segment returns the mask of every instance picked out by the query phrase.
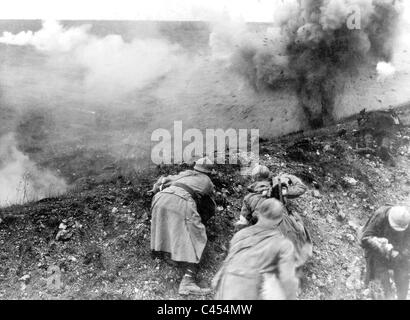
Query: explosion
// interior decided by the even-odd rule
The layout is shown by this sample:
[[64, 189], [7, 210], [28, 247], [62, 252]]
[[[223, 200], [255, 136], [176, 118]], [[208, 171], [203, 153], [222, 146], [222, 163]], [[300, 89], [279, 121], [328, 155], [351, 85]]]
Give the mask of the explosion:
[[247, 77], [257, 90], [267, 87], [277, 89], [285, 84], [294, 86], [300, 106], [305, 112], [311, 126], [319, 127], [333, 122], [333, 111], [337, 96], [342, 93], [346, 81], [358, 76], [360, 67], [374, 65], [379, 61], [390, 62], [392, 58], [396, 32], [400, 15], [402, 2], [397, 0], [301, 0], [283, 2], [278, 9], [274, 27], [268, 29], [264, 40], [258, 43], [244, 40], [249, 37], [246, 31], [235, 44], [237, 48], [236, 52], [232, 57], [232, 66]]
[[[306, 119], [313, 128], [332, 122], [335, 116], [334, 109], [343, 93], [345, 85], [362, 75], [363, 70], [377, 70], [381, 81], [396, 73], [392, 61], [402, 2], [397, 0], [284, 0], [276, 3], [274, 23], [260, 32], [260, 25], [229, 21], [226, 16], [211, 22], [212, 31], [209, 38], [209, 47], [203, 46], [202, 39], [195, 29], [182, 31], [189, 38], [182, 42], [169, 30], [162, 30], [159, 23], [141, 31], [129, 30], [129, 35], [108, 33], [92, 25], [46, 21], [34, 31], [4, 32], [0, 38], [0, 47], [7, 57], [3, 62], [0, 78], [1, 90], [0, 105], [12, 110], [11, 121], [3, 117], [7, 127], [1, 129], [6, 133], [15, 132], [18, 141], [23, 140], [29, 151], [7, 138], [0, 140], [0, 185], [2, 192], [0, 203], [13, 203], [46, 196], [49, 191], [43, 182], [56, 186], [58, 192], [65, 190], [65, 184], [50, 171], [41, 170], [33, 161], [35, 151], [28, 134], [20, 137], [13, 123], [28, 110], [42, 108], [56, 113], [56, 129], [46, 144], [39, 133], [34, 131], [33, 138], [39, 145], [58, 145], [65, 142], [74, 149], [78, 143], [91, 147], [97, 146], [119, 158], [125, 155], [138, 155], [148, 148], [150, 129], [169, 126], [172, 121], [182, 117], [196, 126], [226, 127], [234, 125], [253, 125], [247, 115], [253, 112], [253, 120], [268, 133], [277, 135], [304, 128]], [[228, 108], [224, 119], [212, 108], [232, 107], [248, 108], [234, 115]], [[28, 181], [26, 191], [38, 193], [28, 197], [15, 192], [22, 181]], [[256, 113], [268, 111], [272, 101], [277, 102], [272, 117], [261, 116]], [[200, 33], [207, 36], [209, 31], [205, 27]], [[22, 125], [23, 132], [29, 130]]]

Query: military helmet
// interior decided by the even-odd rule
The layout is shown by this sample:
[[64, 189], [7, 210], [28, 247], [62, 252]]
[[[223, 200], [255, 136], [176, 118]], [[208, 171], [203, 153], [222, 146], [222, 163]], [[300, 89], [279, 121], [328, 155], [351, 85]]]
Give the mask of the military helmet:
[[270, 175], [270, 171], [269, 168], [263, 165], [256, 165], [253, 169], [251, 173], [252, 179], [254, 179], [256, 181], [264, 180], [269, 179]]
[[283, 204], [279, 201], [278, 200], [273, 198], [270, 198], [262, 202], [258, 209], [258, 221], [260, 222], [264, 220], [266, 221], [267, 220], [272, 222], [276, 224], [278, 224], [283, 220], [284, 208]]
[[404, 207], [399, 206], [395, 206], [390, 209], [388, 213], [388, 220], [391, 227], [396, 231], [401, 232], [406, 231], [410, 223], [410, 214], [408, 210]]
[[208, 174], [212, 173], [213, 165], [214, 164], [212, 160], [211, 160], [207, 157], [205, 157], [200, 159], [195, 162], [194, 170], [203, 173]]

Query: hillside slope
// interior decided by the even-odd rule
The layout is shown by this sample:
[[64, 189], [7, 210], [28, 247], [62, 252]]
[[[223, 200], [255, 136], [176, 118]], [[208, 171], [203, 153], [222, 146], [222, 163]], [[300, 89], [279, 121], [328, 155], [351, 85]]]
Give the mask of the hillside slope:
[[[159, 175], [180, 171], [184, 166], [162, 167], [133, 173], [128, 163], [97, 157], [100, 162], [98, 172], [83, 172], [84, 178], [77, 180], [76, 188], [64, 196], [0, 210], [0, 299], [181, 299], [177, 292], [181, 271], [160, 260], [151, 258], [149, 247], [150, 233], [150, 198], [146, 193]], [[374, 155], [360, 155], [354, 150], [357, 140], [355, 136], [356, 122], [352, 121], [313, 132], [307, 136], [293, 135], [274, 140], [266, 140], [261, 143], [261, 160], [275, 173], [283, 172], [292, 173], [302, 178], [310, 188], [306, 194], [292, 203], [292, 208], [300, 213], [311, 233], [315, 253], [306, 266], [300, 299], [368, 299], [370, 294], [361, 285], [364, 265], [363, 254], [357, 242], [357, 230], [378, 207], [387, 203], [408, 202], [410, 193], [410, 155], [408, 147], [408, 132], [398, 139], [395, 158], [397, 166], [389, 167]], [[226, 255], [233, 232], [234, 215], [238, 213], [248, 180], [240, 175], [238, 167], [222, 166], [215, 182], [219, 192], [227, 196], [219, 199], [219, 211], [208, 227], [209, 244], [203, 260], [201, 277], [208, 285]], [[80, 155], [74, 160], [80, 169], [82, 160], [86, 163], [88, 154]]]

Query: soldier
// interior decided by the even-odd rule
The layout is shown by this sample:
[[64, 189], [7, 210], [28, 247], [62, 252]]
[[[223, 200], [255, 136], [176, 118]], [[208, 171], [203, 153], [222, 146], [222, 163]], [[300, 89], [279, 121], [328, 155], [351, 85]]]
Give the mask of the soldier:
[[[244, 199], [239, 220], [235, 225], [236, 229], [239, 230], [247, 226], [255, 224], [257, 221], [258, 207], [262, 202], [268, 198], [275, 198], [282, 201], [286, 205], [289, 199], [293, 199], [302, 195], [306, 192], [307, 188], [300, 179], [293, 175], [285, 174], [270, 179], [271, 174], [269, 170], [266, 166], [256, 166], [252, 173], [253, 180], [255, 181], [248, 189], [251, 193], [247, 195]], [[302, 221], [301, 217], [295, 212], [291, 211], [285, 207], [287, 209], [279, 228], [285, 236], [291, 240], [295, 248], [295, 257], [298, 270], [305, 263], [312, 254], [312, 245], [310, 236]], [[280, 181], [281, 190], [279, 190], [279, 183]]]
[[282, 221], [285, 209], [282, 203], [275, 199], [265, 199], [258, 209], [258, 221], [255, 225], [240, 231], [233, 237], [228, 255], [221, 268], [213, 280], [213, 286], [216, 291], [215, 299], [222, 300], [278, 300], [295, 299], [298, 286], [298, 282], [295, 272], [294, 249], [292, 242], [284, 237], [278, 227]]
[[358, 119], [359, 131], [367, 149], [374, 149], [383, 161], [387, 162], [394, 166], [395, 164], [391, 152], [391, 145], [395, 137], [400, 131], [402, 124], [400, 119], [395, 111], [391, 109], [386, 111], [379, 111], [367, 112], [365, 109], [360, 112]]
[[244, 199], [239, 219], [235, 224], [236, 229], [239, 230], [251, 224], [255, 224], [257, 221], [256, 210], [259, 204], [260, 204], [270, 196], [271, 188], [271, 182], [270, 178], [271, 174], [269, 168], [261, 165], [257, 165], [252, 171], [251, 175], [253, 182], [248, 188], [249, 193]]
[[175, 176], [161, 177], [154, 186], [153, 190], [156, 194], [152, 202], [151, 243], [151, 248], [154, 252], [169, 253], [172, 261], [182, 263], [186, 266], [185, 273], [179, 287], [179, 295], [206, 295], [212, 291], [208, 288], [200, 288], [195, 281], [199, 265], [207, 240], [206, 229], [204, 223], [215, 213], [214, 186], [209, 176], [212, 172], [212, 161], [208, 158], [204, 158], [197, 161], [193, 170], [185, 171]]
[[410, 214], [405, 207], [395, 206], [386, 206], [377, 210], [364, 227], [361, 236], [361, 244], [365, 251], [366, 267], [367, 271], [365, 284], [369, 285], [370, 281], [379, 279], [383, 287], [386, 299], [392, 298], [392, 290], [390, 280], [389, 270], [393, 270], [394, 274], [394, 280], [397, 291], [397, 296], [399, 300], [406, 300], [409, 287], [409, 269], [410, 247], [410, 230], [409, 226], [410, 220]]
[[[287, 210], [287, 214], [281, 226], [281, 229], [285, 236], [291, 240], [295, 247], [296, 258], [298, 270], [299, 272], [304, 263], [313, 255], [313, 249], [310, 235], [304, 224], [302, 219], [298, 213], [289, 207], [289, 199], [295, 199], [303, 195], [308, 189], [301, 179], [293, 175], [287, 174], [283, 174], [273, 178], [273, 196], [281, 200], [284, 204]], [[279, 193], [279, 186], [281, 186], [281, 190]]]

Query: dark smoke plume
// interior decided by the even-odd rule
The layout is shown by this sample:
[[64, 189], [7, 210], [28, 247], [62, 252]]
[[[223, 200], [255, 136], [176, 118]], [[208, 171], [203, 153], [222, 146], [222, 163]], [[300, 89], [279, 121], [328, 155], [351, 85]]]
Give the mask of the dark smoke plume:
[[347, 80], [359, 76], [361, 66], [374, 65], [379, 61], [390, 62], [392, 58], [396, 31], [398, 26], [402, 2], [397, 0], [298, 0], [289, 3], [293, 4], [284, 9], [286, 16], [280, 17], [276, 28], [271, 28], [262, 45], [241, 44], [234, 58], [235, 64], [239, 70], [243, 74], [259, 89], [267, 87], [277, 89], [284, 85], [294, 85], [300, 105], [304, 110], [312, 127], [319, 127], [333, 122], [333, 112], [337, 96], [342, 93]]
[[[348, 27], [347, 20], [343, 15], [339, 17], [339, 21], [345, 20], [346, 22], [337, 24], [335, 29], [331, 24], [326, 25], [327, 14], [331, 14], [331, 10], [324, 10], [330, 1], [321, 1], [305, 1], [306, 7], [301, 10], [300, 14], [306, 18], [306, 22], [301, 28], [290, 30], [293, 36], [288, 47], [290, 62], [289, 67], [296, 73], [296, 88], [300, 103], [308, 115], [311, 125], [315, 127], [331, 122], [333, 118], [332, 114], [337, 94], [343, 89], [343, 85], [347, 76], [355, 75], [360, 66], [372, 60], [390, 61], [392, 57], [394, 36], [399, 14], [395, 1], [385, 1], [377, 0], [372, 2], [373, 8], [367, 24], [358, 29], [352, 29]], [[361, 10], [358, 15], [362, 16]]]

